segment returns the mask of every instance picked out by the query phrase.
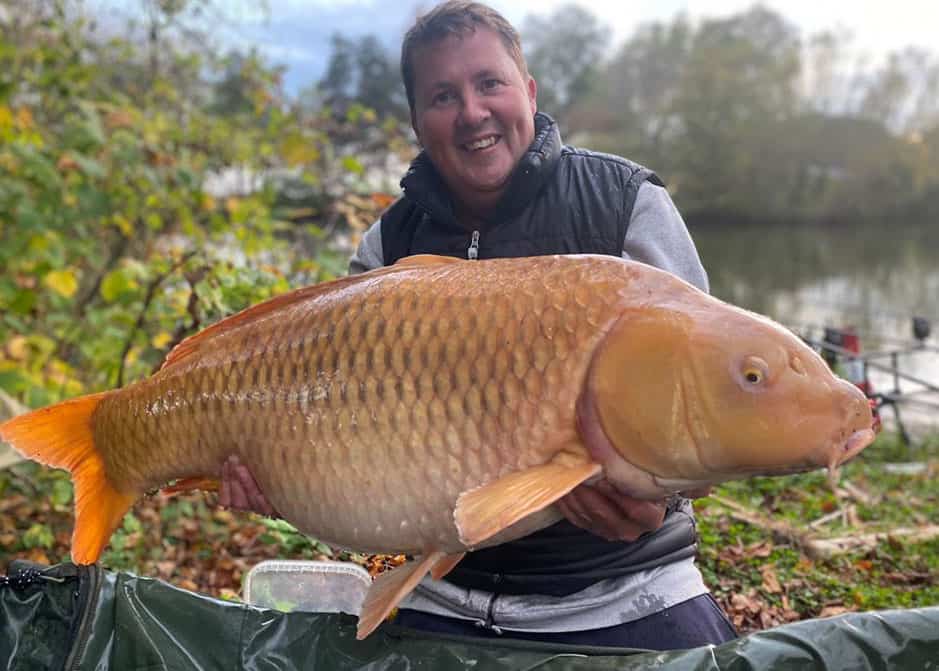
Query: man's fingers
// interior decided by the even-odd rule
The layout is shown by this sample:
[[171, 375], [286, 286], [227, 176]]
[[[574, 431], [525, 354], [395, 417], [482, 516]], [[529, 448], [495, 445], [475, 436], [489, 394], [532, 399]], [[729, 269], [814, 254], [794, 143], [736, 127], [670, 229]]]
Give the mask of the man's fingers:
[[627, 505], [622, 505], [616, 496], [611, 496], [599, 489], [586, 487], [579, 493], [579, 498], [584, 508], [592, 513], [603, 533], [601, 535], [609, 540], [635, 541], [642, 533], [658, 527], [647, 522], [642, 515], [637, 516], [632, 508]]
[[666, 506], [663, 502], [634, 498], [620, 493], [609, 481], [601, 480], [594, 486], [598, 491], [606, 496], [612, 505], [616, 506], [622, 514], [632, 519], [644, 532], [656, 529], [662, 525], [666, 511]]
[[218, 501], [220, 506], [230, 508], [232, 499], [231, 494], [231, 488], [230, 481], [231, 477], [228, 463], [227, 461], [223, 463], [222, 472], [222, 477]]
[[604, 494], [590, 486], [582, 486], [577, 488], [557, 503], [567, 519], [577, 526], [608, 540], [618, 540], [633, 541], [646, 530], [638, 525]]
[[589, 523], [589, 519], [574, 501], [574, 494], [569, 494], [556, 502], [556, 505], [564, 516], [566, 518], [577, 526], [582, 526]]
[[275, 515], [275, 510], [263, 494], [248, 467], [242, 464], [237, 456], [233, 455], [226, 459], [222, 466], [222, 480], [219, 495], [219, 505], [232, 509], [257, 512], [266, 515]]

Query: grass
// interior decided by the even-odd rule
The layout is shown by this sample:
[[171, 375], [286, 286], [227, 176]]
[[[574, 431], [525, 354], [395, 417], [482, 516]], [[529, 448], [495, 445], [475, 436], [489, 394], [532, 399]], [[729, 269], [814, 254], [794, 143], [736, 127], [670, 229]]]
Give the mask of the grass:
[[[756, 525], [738, 521], [714, 497], [696, 501], [700, 539], [698, 563], [708, 585], [742, 631], [760, 629], [786, 622], [848, 611], [939, 606], [939, 539], [912, 543], [897, 535], [869, 550], [860, 550], [826, 559], [812, 559], [797, 544]], [[848, 483], [865, 494], [863, 502], [848, 497], [842, 504], [855, 506], [858, 525], [848, 525], [843, 518], [836, 518], [815, 528], [819, 537], [849, 536], [939, 523], [939, 448], [939, 438], [933, 436], [911, 451], [894, 436], [885, 433], [858, 459], [844, 467], [839, 484]], [[840, 503], [822, 471], [799, 475], [732, 482], [717, 488], [714, 493], [776, 520], [782, 520], [798, 531], [808, 531], [810, 523], [838, 509]], [[928, 468], [916, 474], [891, 473], [889, 464], [900, 461], [922, 461]]]

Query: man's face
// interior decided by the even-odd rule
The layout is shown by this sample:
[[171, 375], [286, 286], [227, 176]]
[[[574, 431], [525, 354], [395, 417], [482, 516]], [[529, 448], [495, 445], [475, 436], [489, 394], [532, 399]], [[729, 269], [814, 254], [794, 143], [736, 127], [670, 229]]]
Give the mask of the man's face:
[[503, 192], [516, 165], [533, 140], [536, 105], [536, 84], [530, 76], [522, 74], [497, 34], [487, 28], [478, 28], [475, 32], [464, 36], [449, 36], [434, 44], [419, 49], [414, 55], [414, 108], [412, 112], [412, 124], [419, 140], [433, 163], [456, 198], [471, 210], [484, 211], [494, 206]]

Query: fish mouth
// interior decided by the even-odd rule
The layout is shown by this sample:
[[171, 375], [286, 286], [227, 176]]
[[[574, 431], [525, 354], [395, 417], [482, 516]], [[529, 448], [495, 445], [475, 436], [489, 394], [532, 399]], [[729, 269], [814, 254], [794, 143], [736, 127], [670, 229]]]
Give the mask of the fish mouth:
[[867, 428], [855, 431], [845, 442], [840, 448], [832, 451], [829, 457], [827, 466], [830, 478], [836, 476], [838, 469], [853, 458], [874, 441], [876, 434], [873, 428]]

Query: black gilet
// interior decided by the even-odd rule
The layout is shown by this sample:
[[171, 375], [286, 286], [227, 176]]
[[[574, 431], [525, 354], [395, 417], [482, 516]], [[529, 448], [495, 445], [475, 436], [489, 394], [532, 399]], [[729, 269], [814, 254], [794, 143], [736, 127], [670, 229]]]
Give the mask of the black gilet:
[[[535, 139], [513, 174], [505, 194], [482, 230], [470, 231], [458, 224], [442, 181], [423, 151], [414, 161], [401, 182], [405, 194], [382, 215], [381, 230], [385, 266], [411, 254], [427, 253], [467, 258], [472, 246], [478, 259], [569, 253], [598, 253], [620, 256], [638, 189], [645, 180], [662, 185], [655, 173], [624, 158], [563, 146], [556, 123], [545, 114], [535, 115]], [[696, 530], [686, 501], [670, 507], [663, 526], [633, 542], [609, 542], [580, 529], [565, 520], [521, 539], [468, 554], [446, 578], [452, 584], [506, 594], [536, 594], [564, 595], [579, 591], [599, 580], [636, 572], [695, 555]]]

